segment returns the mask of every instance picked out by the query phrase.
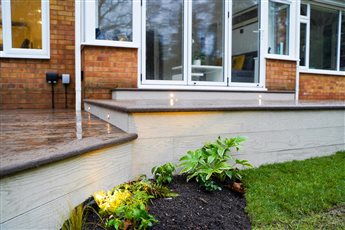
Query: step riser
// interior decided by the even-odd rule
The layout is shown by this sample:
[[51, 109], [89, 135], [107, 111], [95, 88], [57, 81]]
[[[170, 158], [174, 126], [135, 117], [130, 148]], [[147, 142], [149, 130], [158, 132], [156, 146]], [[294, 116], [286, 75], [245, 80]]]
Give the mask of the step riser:
[[168, 91], [112, 91], [112, 99], [119, 100], [140, 100], [169, 99], [173, 98], [187, 100], [217, 100], [221, 99], [226, 100], [255, 100], [260, 99], [274, 101], [289, 101], [294, 100], [294, 93], [277, 93], [255, 92], [256, 93], [248, 92], [250, 93], [244, 92], [239, 93], [237, 92], [190, 92]]

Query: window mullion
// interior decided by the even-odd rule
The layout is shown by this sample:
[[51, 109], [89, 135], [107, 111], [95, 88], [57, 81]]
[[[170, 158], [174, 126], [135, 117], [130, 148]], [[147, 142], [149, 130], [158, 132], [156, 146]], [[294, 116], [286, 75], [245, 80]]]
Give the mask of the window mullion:
[[5, 54], [12, 48], [12, 42], [11, 23], [11, 5], [10, 1], [6, 1], [2, 0], [2, 11], [3, 23], [2, 21], [3, 29], [3, 50]]
[[340, 55], [341, 49], [340, 51], [341, 43], [341, 31], [342, 15], [342, 11], [339, 11], [339, 15], [338, 30], [338, 35], [337, 50], [337, 71], [340, 71]]
[[307, 26], [306, 31], [307, 29], [306, 36], [306, 59], [305, 66], [308, 70], [309, 69], [309, 65], [310, 49], [310, 20], [311, 14], [310, 16], [311, 10], [310, 4], [308, 4], [307, 7]]

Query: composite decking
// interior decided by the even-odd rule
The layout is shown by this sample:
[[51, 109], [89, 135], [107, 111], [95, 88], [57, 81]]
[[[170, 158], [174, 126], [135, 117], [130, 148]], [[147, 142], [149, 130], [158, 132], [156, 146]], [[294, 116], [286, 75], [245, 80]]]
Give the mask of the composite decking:
[[131, 143], [137, 136], [136, 134], [129, 134], [110, 124], [86, 112], [77, 113], [72, 110], [1, 110], [0, 115], [1, 126], [0, 181], [0, 229], [60, 229], [62, 223], [68, 216], [71, 209], [82, 202], [95, 191], [101, 189], [109, 189], [116, 184], [130, 179]]

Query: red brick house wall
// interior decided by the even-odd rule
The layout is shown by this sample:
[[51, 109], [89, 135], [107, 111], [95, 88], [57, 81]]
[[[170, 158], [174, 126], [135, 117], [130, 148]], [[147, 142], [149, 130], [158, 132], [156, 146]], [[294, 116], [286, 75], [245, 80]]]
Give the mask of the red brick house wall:
[[[68, 87], [68, 104], [69, 108], [74, 108], [75, 104], [75, 87], [74, 83], [75, 61], [74, 48], [75, 40], [74, 33], [75, 29], [74, 24], [74, 1], [68, 1], [50, 0], [50, 59], [45, 60], [41, 59], [26, 59], [4, 58], [0, 58], [0, 109], [35, 108], [51, 108], [51, 85], [47, 84], [45, 78], [45, 73], [49, 71], [56, 72], [60, 74], [65, 73], [70, 74], [71, 79], [71, 83]], [[60, 80], [55, 87], [55, 108], [64, 108], [65, 99], [64, 94], [64, 88]]]
[[266, 62], [266, 87], [270, 90], [295, 91], [296, 67], [296, 62], [294, 61], [279, 60], [267, 59]]
[[111, 89], [118, 88], [137, 88], [138, 68], [138, 50], [131, 48], [103, 47], [87, 46], [82, 49], [82, 68], [84, 73], [83, 88], [83, 97], [89, 99], [111, 99]]
[[316, 74], [312, 74], [300, 73], [300, 89], [299, 98], [302, 100], [345, 100], [345, 76], [337, 76]]

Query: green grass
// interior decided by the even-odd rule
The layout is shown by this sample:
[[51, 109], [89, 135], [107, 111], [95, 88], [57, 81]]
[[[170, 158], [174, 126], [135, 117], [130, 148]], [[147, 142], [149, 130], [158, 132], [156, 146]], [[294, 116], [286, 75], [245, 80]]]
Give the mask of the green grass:
[[303, 161], [295, 161], [279, 164], [265, 165], [255, 169], [245, 170], [243, 179], [246, 189], [246, 195], [247, 206], [246, 210], [250, 217], [254, 229], [345, 229], [345, 151], [343, 151], [331, 156], [310, 159]]

